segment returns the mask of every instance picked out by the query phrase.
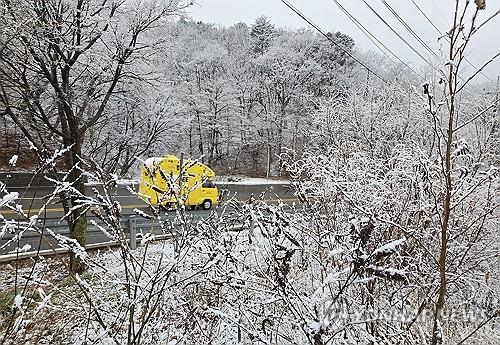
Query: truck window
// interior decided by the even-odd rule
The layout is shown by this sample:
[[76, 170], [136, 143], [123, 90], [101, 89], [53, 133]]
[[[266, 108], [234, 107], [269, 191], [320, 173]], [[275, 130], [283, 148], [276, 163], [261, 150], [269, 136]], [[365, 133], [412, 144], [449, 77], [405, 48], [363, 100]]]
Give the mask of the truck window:
[[212, 181], [207, 181], [209, 180], [205, 181], [202, 185], [202, 188], [213, 188], [215, 187], [215, 183]]

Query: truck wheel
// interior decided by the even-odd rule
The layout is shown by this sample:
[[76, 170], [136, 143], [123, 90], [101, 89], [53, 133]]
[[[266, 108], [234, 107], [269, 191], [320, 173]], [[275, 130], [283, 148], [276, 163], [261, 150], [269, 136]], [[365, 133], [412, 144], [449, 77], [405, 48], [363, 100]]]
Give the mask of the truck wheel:
[[202, 203], [202, 207], [204, 210], [208, 210], [212, 207], [212, 203], [211, 201], [207, 199], [208, 200], [206, 200]]

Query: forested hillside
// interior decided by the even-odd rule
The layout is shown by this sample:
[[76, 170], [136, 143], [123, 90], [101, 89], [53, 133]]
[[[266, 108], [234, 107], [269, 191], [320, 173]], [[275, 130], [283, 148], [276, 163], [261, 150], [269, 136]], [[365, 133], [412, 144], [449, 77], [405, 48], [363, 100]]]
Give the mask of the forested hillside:
[[[427, 68], [417, 75], [399, 62], [389, 61], [386, 57], [357, 51], [353, 40], [346, 33], [328, 33], [333, 40], [365, 62], [377, 75], [366, 70], [326, 38], [309, 30], [292, 31], [275, 28], [265, 17], [261, 17], [251, 26], [241, 23], [228, 28], [197, 22], [180, 21], [159, 29], [150, 40], [162, 37], [160, 42], [155, 41], [157, 52], [141, 60], [139, 78], [130, 80], [116, 98], [105, 121], [86, 138], [89, 143], [87, 154], [108, 170], [130, 175], [135, 165], [134, 156], [144, 157], [183, 152], [193, 158], [202, 158], [222, 174], [238, 173], [252, 176], [281, 175], [279, 156], [285, 147], [299, 153], [309, 149], [341, 148], [344, 153], [361, 152], [387, 159], [395, 145], [412, 142], [431, 149], [436, 139], [429, 130], [432, 124], [423, 105], [423, 83], [428, 80], [434, 88], [442, 82], [439, 74]], [[471, 87], [463, 98], [463, 111], [477, 111], [496, 98], [495, 85], [486, 84], [478, 87]], [[481, 137], [487, 138], [495, 132], [496, 125], [488, 125]], [[497, 138], [486, 143], [475, 139], [476, 145], [494, 145]]]
[[[134, 155], [145, 156], [184, 152], [192, 157], [201, 157], [223, 173], [237, 172], [252, 175], [279, 174], [277, 158], [284, 147], [301, 150], [312, 142], [314, 114], [323, 100], [331, 99], [344, 100], [356, 79], [367, 77], [359, 71], [348, 57], [327, 40], [309, 31], [292, 32], [275, 28], [265, 17], [260, 17], [251, 27], [241, 23], [228, 28], [197, 22], [180, 21], [157, 30], [148, 40], [155, 40], [157, 54], [142, 61], [141, 80], [133, 80], [125, 86], [123, 98], [118, 99], [105, 124], [107, 136], [101, 136], [101, 131], [87, 137], [93, 148], [88, 152], [109, 169], [117, 168], [126, 173], [128, 164]], [[354, 50], [354, 42], [346, 34], [336, 33], [330, 36], [350, 51]]]
[[[152, 156], [184, 153], [190, 157], [203, 159], [223, 174], [238, 173], [253, 176], [278, 175], [282, 173], [279, 156], [286, 147], [300, 153], [307, 149], [341, 147], [345, 153], [360, 150], [372, 156], [387, 158], [396, 144], [411, 142], [431, 148], [435, 143], [429, 130], [431, 123], [423, 106], [423, 82], [430, 82], [433, 87], [442, 83], [442, 77], [430, 68], [417, 72], [384, 56], [358, 51], [353, 40], [346, 33], [327, 33], [334, 43], [310, 30], [288, 30], [277, 28], [264, 17], [259, 17], [251, 26], [241, 23], [227, 28], [205, 23], [182, 20], [155, 27], [141, 38], [140, 47], [131, 61], [125, 64], [123, 76], [111, 94], [103, 115], [85, 134], [84, 154], [108, 171], [125, 176], [133, 176], [137, 173], [138, 157], [142, 159]], [[481, 87], [469, 87], [462, 103], [472, 111], [479, 109], [496, 97], [495, 85], [486, 84]], [[20, 131], [4, 115], [3, 131], [6, 137]], [[106, 72], [107, 61], [92, 60], [89, 67]], [[355, 62], [349, 54], [357, 56], [370, 70]], [[40, 84], [39, 97], [51, 95]], [[494, 131], [496, 126], [486, 126]], [[51, 143], [54, 150], [58, 143]]]

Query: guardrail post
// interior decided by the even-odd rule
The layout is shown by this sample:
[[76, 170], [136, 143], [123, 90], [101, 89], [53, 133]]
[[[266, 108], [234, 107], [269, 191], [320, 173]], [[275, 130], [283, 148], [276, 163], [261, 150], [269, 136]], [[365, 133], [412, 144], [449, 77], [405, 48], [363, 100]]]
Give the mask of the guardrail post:
[[249, 229], [249, 235], [253, 237], [254, 235], [255, 223], [255, 219], [253, 215], [251, 215], [251, 217]]
[[137, 232], [136, 223], [137, 219], [133, 216], [129, 217], [129, 240], [130, 238], [129, 246], [131, 250], [135, 250], [137, 246], [137, 241], [136, 230]]
[[180, 221], [176, 224], [177, 223], [173, 223], [172, 227], [174, 234], [174, 253], [177, 254], [179, 253], [179, 234], [182, 228], [181, 220], [178, 220]]

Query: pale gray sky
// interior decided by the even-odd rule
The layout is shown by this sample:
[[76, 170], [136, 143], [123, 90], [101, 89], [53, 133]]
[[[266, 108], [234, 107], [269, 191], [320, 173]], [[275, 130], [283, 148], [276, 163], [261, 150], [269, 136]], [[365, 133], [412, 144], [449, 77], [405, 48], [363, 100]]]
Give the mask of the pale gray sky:
[[[197, 0], [191, 12], [192, 19], [229, 26], [239, 22], [252, 23], [261, 15], [267, 16], [275, 26], [295, 29], [309, 26], [304, 21], [289, 9], [279, 0]], [[358, 48], [364, 51], [371, 50], [380, 52], [337, 6], [333, 0], [290, 0], [288, 1], [326, 31], [340, 31], [348, 34], [355, 39]], [[362, 0], [336, 0], [343, 6], [380, 40], [402, 59], [410, 63], [414, 66], [422, 66], [426, 63], [409, 48], [388, 28], [373, 13]], [[430, 25], [411, 0], [387, 0], [391, 7], [396, 10], [401, 18], [437, 53], [444, 48], [444, 40], [438, 41], [438, 32]], [[500, 51], [500, 16], [491, 21], [476, 37], [469, 49], [468, 58], [477, 68]], [[414, 0], [438, 28], [443, 32], [450, 30], [453, 17], [454, 0]], [[367, 0], [368, 3], [426, 59], [432, 60], [432, 56], [411, 35], [383, 4], [381, 0]], [[485, 11], [480, 11], [480, 23], [500, 9], [500, 0], [487, 0], [487, 7]], [[485, 74], [495, 81], [500, 73], [500, 58], [484, 70]], [[485, 81], [485, 77], [477, 78], [481, 81]], [[470, 6], [475, 6], [472, 0]]]

